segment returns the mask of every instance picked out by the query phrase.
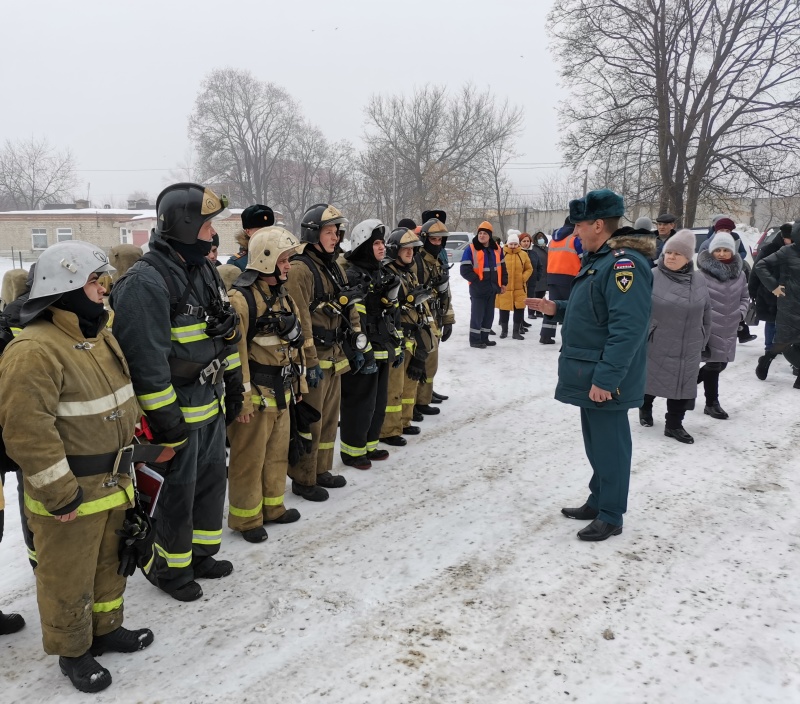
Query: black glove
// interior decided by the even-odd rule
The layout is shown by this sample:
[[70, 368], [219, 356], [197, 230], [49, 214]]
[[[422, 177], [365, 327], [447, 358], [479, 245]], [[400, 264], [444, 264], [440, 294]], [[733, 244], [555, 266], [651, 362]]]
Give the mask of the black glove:
[[443, 324], [441, 331], [442, 331], [441, 340], [443, 342], [448, 340], [452, 333], [452, 324]]
[[231, 398], [226, 396], [225, 401], [225, 420], [226, 426], [230, 426], [241, 413], [243, 406], [243, 399], [240, 397], [235, 397]]
[[306, 378], [309, 388], [317, 388], [323, 377], [323, 372], [319, 364], [309, 368], [306, 371]]
[[401, 349], [400, 353], [397, 355], [392, 363], [392, 368], [396, 368], [400, 367], [403, 363], [405, 355], [405, 351]]
[[150, 517], [138, 506], [127, 510], [122, 529], [114, 532], [121, 538], [119, 552], [120, 564], [116, 573], [127, 578], [133, 575], [137, 567], [143, 567], [149, 560], [153, 552], [154, 537]]
[[365, 374], [365, 375], [377, 373], [378, 371], [378, 366], [374, 359], [369, 360], [371, 361], [365, 363], [364, 365], [359, 371], [360, 374]]
[[359, 372], [365, 364], [365, 358], [363, 353], [359, 351], [356, 351], [353, 358], [349, 360], [350, 366], [350, 371], [355, 374]]
[[425, 362], [416, 357], [413, 357], [408, 366], [407, 373], [408, 378], [419, 383], [425, 383], [427, 380], [425, 366]]

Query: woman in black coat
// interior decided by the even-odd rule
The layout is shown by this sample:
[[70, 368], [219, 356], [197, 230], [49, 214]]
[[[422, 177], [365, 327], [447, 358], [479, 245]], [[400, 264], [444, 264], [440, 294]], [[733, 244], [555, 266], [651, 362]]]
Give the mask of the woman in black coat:
[[[527, 297], [543, 298], [547, 290], [547, 280], [548, 237], [539, 230], [532, 240], [528, 233], [521, 233], [520, 238], [521, 247], [526, 250], [533, 268], [533, 275], [527, 280]], [[541, 313], [528, 309], [528, 318], [541, 317]]]

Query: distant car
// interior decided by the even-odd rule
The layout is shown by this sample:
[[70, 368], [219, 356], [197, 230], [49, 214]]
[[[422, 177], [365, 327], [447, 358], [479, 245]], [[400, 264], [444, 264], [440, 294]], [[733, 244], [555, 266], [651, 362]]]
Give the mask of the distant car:
[[760, 247], [766, 242], [770, 240], [780, 231], [780, 227], [771, 227], [764, 231], [754, 246], [750, 248], [753, 260], [757, 258]]
[[464, 244], [465, 245], [470, 243], [473, 238], [473, 234], [466, 232], [450, 232], [447, 236], [447, 244], [448, 246], [454, 243]]
[[695, 252], [699, 252], [701, 245], [705, 242], [708, 237], [708, 228], [704, 227], [694, 227], [690, 229], [694, 234], [696, 239]]
[[445, 246], [445, 251], [447, 255], [448, 261], [451, 264], [462, 261], [463, 251], [468, 244], [469, 243], [457, 240], [453, 242], [448, 240], [447, 244]]

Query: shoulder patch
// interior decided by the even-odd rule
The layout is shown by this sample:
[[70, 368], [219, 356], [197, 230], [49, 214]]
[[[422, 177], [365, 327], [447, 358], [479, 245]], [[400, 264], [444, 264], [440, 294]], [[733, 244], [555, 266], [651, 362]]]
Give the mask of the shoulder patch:
[[628, 292], [632, 286], [634, 278], [634, 274], [633, 271], [619, 271], [615, 273], [615, 282], [620, 291], [624, 293]]
[[635, 264], [631, 259], [627, 258], [623, 258], [616, 260], [613, 266], [613, 270], [618, 270], [635, 269]]

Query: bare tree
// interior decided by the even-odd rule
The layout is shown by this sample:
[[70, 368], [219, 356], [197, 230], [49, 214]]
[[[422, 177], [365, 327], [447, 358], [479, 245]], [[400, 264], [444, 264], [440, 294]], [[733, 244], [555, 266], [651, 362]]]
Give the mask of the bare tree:
[[800, 169], [796, 156], [800, 142], [800, 16], [797, 0], [561, 0], [550, 13], [549, 26], [562, 67], [561, 74], [571, 93], [561, 110], [565, 159], [573, 166], [592, 164], [595, 177], [635, 180], [637, 198], [657, 188], [660, 210], [671, 210], [689, 225], [693, 223], [700, 199], [709, 195], [743, 195], [754, 186], [768, 193], [777, 193]]
[[279, 162], [286, 157], [289, 146], [300, 125], [300, 113], [297, 104], [284, 89], [274, 84], [257, 80], [247, 71], [229, 68], [213, 70], [204, 80], [189, 122], [189, 133], [198, 155], [200, 173], [205, 180], [231, 183], [235, 188], [234, 197], [243, 204], [267, 203], [276, 196], [275, 174]]
[[15, 142], [7, 140], [0, 153], [0, 195], [12, 208], [31, 210], [38, 209], [46, 204], [71, 199], [71, 190], [76, 186], [76, 173], [74, 160], [69, 150], [58, 152], [44, 139], [32, 138]]

